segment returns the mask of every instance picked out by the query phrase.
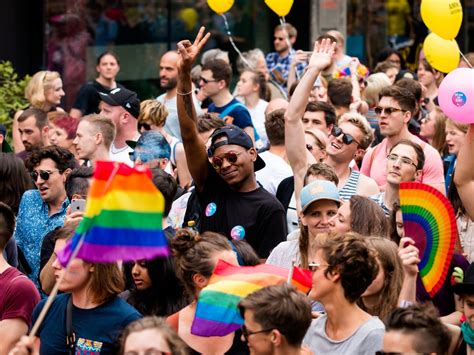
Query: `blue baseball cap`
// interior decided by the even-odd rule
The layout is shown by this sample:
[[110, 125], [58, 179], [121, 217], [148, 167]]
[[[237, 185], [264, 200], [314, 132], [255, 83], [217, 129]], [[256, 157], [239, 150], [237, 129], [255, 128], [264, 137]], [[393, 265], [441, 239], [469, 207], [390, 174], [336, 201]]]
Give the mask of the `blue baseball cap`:
[[145, 131], [140, 137], [137, 141], [133, 141], [127, 140], [126, 142], [128, 146], [135, 150], [130, 154], [130, 158], [134, 161], [139, 155], [143, 162], [150, 161], [156, 159], [165, 158], [169, 160], [171, 155], [171, 148], [169, 144], [166, 140], [164, 136], [158, 132], [154, 131]]
[[321, 200], [331, 200], [336, 202], [340, 206], [341, 202], [338, 189], [336, 185], [333, 182], [325, 180], [316, 180], [307, 185], [303, 187], [300, 198], [301, 202], [302, 212], [303, 212], [314, 202]]

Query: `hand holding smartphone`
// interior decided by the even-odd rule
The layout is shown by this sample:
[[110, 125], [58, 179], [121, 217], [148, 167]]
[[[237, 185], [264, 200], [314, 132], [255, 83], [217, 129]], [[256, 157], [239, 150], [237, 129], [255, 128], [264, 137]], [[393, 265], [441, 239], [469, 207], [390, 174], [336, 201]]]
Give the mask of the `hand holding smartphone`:
[[73, 199], [71, 203], [71, 213], [78, 212], [84, 212], [85, 208], [86, 200], [84, 199]]

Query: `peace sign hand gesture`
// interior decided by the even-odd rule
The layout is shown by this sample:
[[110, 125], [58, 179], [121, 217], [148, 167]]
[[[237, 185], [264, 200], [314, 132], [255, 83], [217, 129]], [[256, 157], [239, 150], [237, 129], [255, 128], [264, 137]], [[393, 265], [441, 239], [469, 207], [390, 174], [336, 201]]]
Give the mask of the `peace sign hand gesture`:
[[177, 63], [178, 71], [190, 71], [194, 62], [195, 62], [202, 48], [206, 43], [210, 37], [210, 33], [208, 33], [203, 37], [205, 31], [205, 27], [201, 27], [193, 43], [188, 40], [179, 41], [177, 45], [178, 49], [179, 58]]
[[331, 64], [332, 60], [335, 50], [336, 42], [331, 43], [330, 39], [322, 39], [321, 42], [315, 42], [314, 49], [309, 61], [309, 65], [308, 66], [317, 68], [321, 71], [327, 68]]

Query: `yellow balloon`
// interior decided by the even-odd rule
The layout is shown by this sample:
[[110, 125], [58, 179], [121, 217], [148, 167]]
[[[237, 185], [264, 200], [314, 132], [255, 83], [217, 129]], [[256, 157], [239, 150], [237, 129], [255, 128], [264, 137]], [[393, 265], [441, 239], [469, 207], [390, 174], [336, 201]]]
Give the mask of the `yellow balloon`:
[[421, 15], [424, 22], [429, 29], [441, 37], [448, 40], [454, 39], [457, 35], [460, 29], [462, 23], [463, 13], [461, 4], [459, 0], [422, 0], [421, 7]]
[[228, 11], [233, 6], [234, 2], [234, 0], [207, 0], [207, 2], [209, 6], [212, 10], [218, 14], [222, 14]]
[[458, 66], [460, 58], [460, 52], [458, 44], [455, 40], [447, 40], [442, 38], [434, 33], [430, 33], [426, 38], [424, 42], [423, 49], [427, 60], [432, 67], [444, 73], [448, 73]]
[[275, 12], [275, 13], [281, 17], [283, 17], [287, 15], [291, 9], [291, 8], [293, 4], [293, 0], [265, 0], [265, 2], [269, 8]]

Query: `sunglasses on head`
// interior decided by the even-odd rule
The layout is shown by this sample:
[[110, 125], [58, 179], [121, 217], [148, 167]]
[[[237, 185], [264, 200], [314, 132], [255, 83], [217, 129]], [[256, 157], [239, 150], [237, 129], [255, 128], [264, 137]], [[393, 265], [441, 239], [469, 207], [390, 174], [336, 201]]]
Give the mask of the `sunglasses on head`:
[[354, 141], [359, 147], [360, 145], [360, 143], [351, 135], [343, 132], [341, 128], [334, 126], [333, 127], [331, 131], [331, 135], [335, 137], [339, 137], [342, 133], [342, 140], [345, 145], [349, 145], [353, 143]]
[[59, 172], [59, 170], [50, 170], [52, 171], [44, 170], [40, 170], [39, 172], [35, 171], [31, 171], [30, 175], [35, 183], [36, 182], [39, 175], [39, 178], [40, 176], [42, 180], [47, 181], [52, 173], [53, 173], [57, 171]]
[[212, 157], [212, 164], [215, 169], [221, 168], [225, 159], [226, 160], [231, 164], [235, 164], [237, 162], [238, 156], [242, 153], [237, 153], [233, 151], [229, 151], [229, 152], [225, 154], [220, 157], [216, 156]]
[[388, 115], [391, 115], [392, 113], [400, 111], [404, 112], [407, 111], [402, 109], [391, 107], [384, 108], [382, 107], [378, 106], [374, 108], [374, 112], [378, 115], [382, 115], [380, 114], [385, 113]]
[[151, 125], [147, 123], [138, 123], [138, 130], [141, 130], [142, 128], [147, 131], [151, 130]]

